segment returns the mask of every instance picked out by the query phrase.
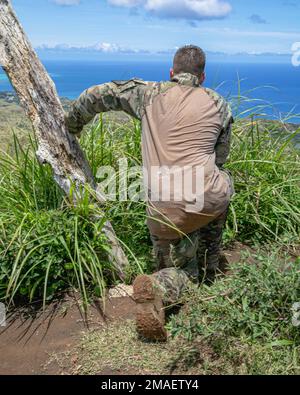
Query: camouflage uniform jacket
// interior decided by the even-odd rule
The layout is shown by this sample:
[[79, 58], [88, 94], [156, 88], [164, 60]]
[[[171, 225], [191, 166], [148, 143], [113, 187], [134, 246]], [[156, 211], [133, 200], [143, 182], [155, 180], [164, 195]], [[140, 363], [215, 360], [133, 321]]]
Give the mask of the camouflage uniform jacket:
[[[227, 176], [220, 170], [225, 163], [229, 154], [232, 114], [229, 105], [221, 96], [212, 90], [201, 86], [197, 77], [187, 73], [180, 73], [169, 82], [147, 82], [137, 79], [126, 81], [117, 81], [93, 87], [85, 91], [73, 105], [66, 117], [66, 124], [71, 133], [80, 133], [84, 125], [91, 121], [97, 113], [113, 110], [120, 110], [142, 121], [142, 144], [144, 169], [151, 172], [155, 168], [164, 166], [170, 168], [177, 166], [182, 169], [188, 166], [205, 166], [208, 176], [205, 175], [205, 206], [200, 210], [190, 212], [185, 206], [188, 199], [174, 205], [174, 199], [157, 205], [147, 213], [154, 219], [147, 221], [151, 234], [168, 239], [178, 238], [178, 232], [174, 231], [174, 227], [187, 234], [205, 226], [219, 216], [227, 209], [232, 193], [231, 183]], [[151, 188], [148, 189], [150, 203], [157, 202], [151, 195]], [[168, 218], [170, 223], [163, 225], [162, 218]]]
[[[66, 116], [66, 123], [70, 133], [75, 134], [79, 134], [85, 125], [91, 121], [96, 115], [102, 112], [115, 111], [123, 111], [137, 119], [142, 120], [145, 113], [145, 108], [152, 103], [155, 97], [166, 92], [177, 84], [195, 87], [199, 87], [199, 81], [197, 77], [187, 73], [183, 73], [174, 77], [172, 81], [160, 82], [146, 82], [140, 79], [132, 79], [128, 81], [115, 81], [101, 85], [97, 85], [85, 90], [73, 104], [71, 109]], [[216, 164], [221, 167], [227, 160], [230, 150], [231, 125], [233, 121], [232, 113], [230, 107], [223, 97], [216, 92], [207, 88], [203, 88], [207, 93], [215, 102], [220, 114], [222, 122], [222, 127], [215, 147], [216, 155]]]

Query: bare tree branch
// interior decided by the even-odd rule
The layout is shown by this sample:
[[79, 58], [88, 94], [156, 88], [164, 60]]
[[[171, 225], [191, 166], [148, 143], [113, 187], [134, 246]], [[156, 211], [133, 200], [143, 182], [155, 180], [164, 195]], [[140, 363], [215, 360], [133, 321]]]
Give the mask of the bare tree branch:
[[[71, 186], [89, 185], [94, 189], [99, 201], [103, 203], [103, 197], [96, 192], [96, 187], [90, 167], [75, 137], [67, 131], [64, 121], [64, 112], [56, 91], [54, 84], [32, 47], [25, 34], [13, 10], [9, 0], [0, 0], [0, 63], [7, 74], [19, 98], [20, 102], [31, 121], [39, 144], [37, 155], [40, 164], [48, 164], [52, 167], [54, 179], [66, 194], [70, 193]], [[109, 258], [114, 264], [118, 271], [119, 276], [123, 279], [125, 269], [128, 263], [125, 255], [110, 223], [106, 222], [104, 230], [111, 247], [111, 253]]]

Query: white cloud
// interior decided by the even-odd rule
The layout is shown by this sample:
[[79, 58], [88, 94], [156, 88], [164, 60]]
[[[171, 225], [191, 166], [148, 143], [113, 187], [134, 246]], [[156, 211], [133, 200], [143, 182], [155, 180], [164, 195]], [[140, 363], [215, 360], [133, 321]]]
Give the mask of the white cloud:
[[[231, 12], [232, 8], [228, 0], [108, 0], [106, 1], [113, 6], [131, 8], [143, 8], [147, 12], [158, 17], [184, 19], [194, 20], [213, 19], [224, 18]], [[81, 0], [53, 0], [57, 5], [71, 6], [80, 4]]]
[[132, 8], [141, 6], [150, 13], [159, 17], [174, 18], [197, 20], [224, 18], [231, 12], [232, 8], [229, 2], [225, 0], [148, 0], [107, 0], [111, 5]]
[[99, 43], [92, 47], [92, 49], [93, 49], [100, 52], [108, 53], [112, 53], [121, 52], [122, 50], [122, 49], [119, 45], [105, 42], [101, 42], [103, 43]]
[[132, 7], [136, 7], [146, 2], [143, 0], [108, 0], [109, 3], [116, 6], [126, 7], [130, 8]]
[[[139, 49], [127, 47], [113, 43], [101, 42], [94, 45], [80, 46], [76, 45], [60, 44], [49, 45], [45, 44], [35, 47], [37, 50], [44, 51], [51, 51], [70, 53], [85, 53], [116, 54], [125, 54], [129, 55], [136, 54], [153, 56], [154, 55], [166, 55], [170, 56], [174, 55], [178, 47], [162, 50], [158, 50], [150, 51], [146, 49]], [[207, 51], [207, 54], [211, 55], [226, 56], [236, 56], [240, 55], [245, 56], [263, 56], [261, 55], [268, 56], [276, 55], [285, 56], [290, 56], [290, 52], [273, 50], [269, 50], [263, 46], [260, 50], [250, 49], [250, 48], [242, 52], [238, 49], [234, 50], [231, 48], [226, 48], [222, 51]], [[247, 35], [251, 35], [253, 32], [243, 32]], [[273, 32], [275, 37], [281, 33]]]
[[124, 47], [118, 44], [105, 42], [101, 42], [94, 45], [80, 46], [76, 45], [62, 44], [63, 43], [52, 45], [44, 44], [37, 47], [36, 49], [41, 50], [59, 51], [68, 52], [96, 52], [109, 54], [118, 53], [128, 54], [141, 53], [148, 53], [148, 51], [143, 49], [136, 49], [128, 47]]
[[59, 5], [63, 5], [68, 6], [77, 5], [79, 4], [81, 0], [54, 0], [54, 4], [55, 3]]

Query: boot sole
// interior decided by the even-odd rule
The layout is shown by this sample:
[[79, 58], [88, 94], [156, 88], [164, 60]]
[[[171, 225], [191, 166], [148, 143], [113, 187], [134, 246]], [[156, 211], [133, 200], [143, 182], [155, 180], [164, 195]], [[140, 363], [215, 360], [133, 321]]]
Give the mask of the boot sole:
[[167, 340], [167, 332], [164, 327], [165, 323], [165, 316], [162, 299], [154, 288], [151, 278], [148, 276], [138, 276], [133, 285], [133, 297], [138, 306], [137, 305], [136, 322], [136, 328], [139, 335], [143, 338], [152, 341], [158, 341], [163, 342]]

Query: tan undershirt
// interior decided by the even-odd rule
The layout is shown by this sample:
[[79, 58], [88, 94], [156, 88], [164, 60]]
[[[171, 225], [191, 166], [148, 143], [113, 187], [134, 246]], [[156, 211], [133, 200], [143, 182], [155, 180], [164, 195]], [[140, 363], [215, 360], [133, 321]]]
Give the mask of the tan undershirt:
[[[216, 105], [203, 88], [195, 88], [178, 84], [155, 98], [152, 104], [148, 106], [142, 120], [143, 132], [142, 143], [144, 168], [151, 174], [151, 169], [161, 168], [166, 165], [169, 169], [175, 166], [178, 168], [175, 178], [183, 173], [180, 169], [186, 169], [186, 174], [191, 173], [188, 182], [192, 182], [194, 194], [187, 194], [179, 201], [174, 201], [178, 184], [171, 176], [171, 193], [169, 201], [161, 201], [162, 196], [168, 187], [163, 176], [164, 171], [156, 174], [162, 187], [159, 191], [159, 198], [153, 198], [153, 187], [149, 183], [149, 204], [148, 215], [153, 218], [148, 220], [148, 224], [151, 234], [166, 239], [177, 239], [180, 235], [178, 231], [188, 234], [206, 225], [225, 211], [228, 207], [231, 196], [230, 180], [228, 175], [220, 170], [215, 164], [215, 146], [221, 130], [221, 120]], [[195, 197], [197, 174], [196, 170], [202, 168], [204, 172], [204, 191], [203, 196], [204, 202], [203, 206], [199, 203], [201, 199]]]

